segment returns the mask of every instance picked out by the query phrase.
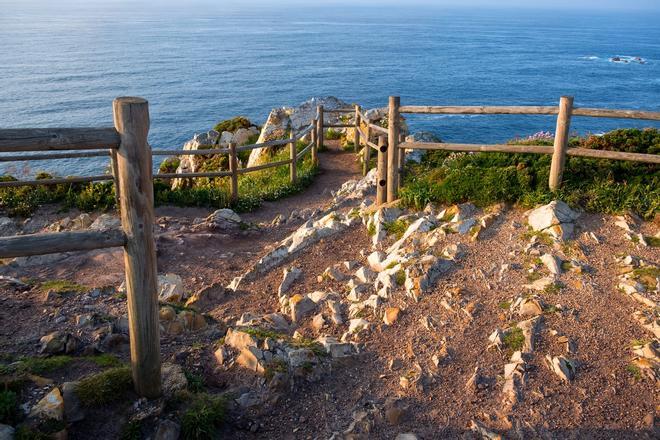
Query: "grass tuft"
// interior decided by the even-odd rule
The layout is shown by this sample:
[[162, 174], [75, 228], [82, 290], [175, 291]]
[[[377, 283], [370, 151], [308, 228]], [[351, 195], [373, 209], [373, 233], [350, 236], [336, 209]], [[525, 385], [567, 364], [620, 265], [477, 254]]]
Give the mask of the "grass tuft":
[[504, 346], [513, 352], [521, 350], [523, 348], [525, 340], [522, 328], [517, 327], [513, 327], [507, 331], [504, 336], [503, 341]]
[[76, 392], [82, 404], [86, 406], [101, 406], [116, 401], [124, 399], [128, 391], [132, 389], [132, 382], [131, 371], [129, 367], [115, 367], [82, 379], [77, 387]]
[[183, 439], [188, 440], [200, 440], [213, 439], [217, 438], [218, 429], [224, 421], [226, 410], [226, 402], [225, 398], [202, 393], [195, 395], [192, 402], [181, 418], [181, 434]]

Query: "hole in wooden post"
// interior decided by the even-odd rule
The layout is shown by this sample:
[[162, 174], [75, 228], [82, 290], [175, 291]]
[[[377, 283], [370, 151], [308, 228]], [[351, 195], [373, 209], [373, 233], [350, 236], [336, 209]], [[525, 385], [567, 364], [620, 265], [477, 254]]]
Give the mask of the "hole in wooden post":
[[380, 152], [384, 153], [387, 152], [387, 147], [388, 146], [384, 145], [380, 147]]
[[379, 182], [379, 186], [384, 187], [386, 184], [386, 180], [380, 180]]

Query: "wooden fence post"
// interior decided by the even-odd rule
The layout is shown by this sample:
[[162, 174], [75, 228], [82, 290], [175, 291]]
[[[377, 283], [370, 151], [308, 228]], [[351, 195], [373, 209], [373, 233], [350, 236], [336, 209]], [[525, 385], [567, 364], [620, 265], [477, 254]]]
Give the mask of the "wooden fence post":
[[388, 163], [387, 186], [387, 202], [393, 202], [398, 196], [398, 191], [397, 187], [398, 183], [398, 146], [400, 127], [399, 128], [400, 120], [399, 113], [400, 101], [399, 97], [390, 96], [389, 101], [388, 124], [388, 155], [387, 159]]
[[317, 110], [318, 116], [318, 127], [317, 138], [318, 146], [319, 150], [323, 149], [324, 143], [324, 111], [323, 106], [318, 106]]
[[291, 162], [289, 166], [290, 176], [290, 182], [294, 185], [297, 181], [297, 156], [295, 135], [292, 129], [290, 134], [292, 141], [289, 145], [290, 159]]
[[376, 205], [379, 206], [383, 204], [387, 201], [388, 166], [388, 147], [385, 136], [379, 136], [378, 141], [377, 171], [377, 188]]
[[150, 398], [158, 397], [161, 393], [161, 372], [157, 285], [156, 251], [153, 234], [154, 216], [154, 205], [151, 150], [147, 142], [150, 121], [149, 117], [148, 102], [142, 98], [120, 97], [113, 100], [114, 125], [120, 136], [120, 145], [118, 151], [118, 164], [122, 227], [126, 236], [126, 243], [124, 253], [132, 374], [135, 389], [138, 395]]
[[113, 176], [115, 195], [114, 193], [115, 198], [116, 210], [119, 211], [120, 209], [120, 194], [119, 181], [118, 176], [119, 176], [117, 160], [117, 153], [116, 149], [110, 149], [111, 163], [111, 168]]
[[360, 150], [360, 134], [359, 130], [360, 124], [360, 107], [357, 105], [355, 105], [355, 129], [354, 146], [354, 150], [357, 154]]
[[[398, 169], [397, 178], [398, 176], [397, 185], [397, 194], [403, 185], [403, 181], [405, 166], [405, 149], [398, 147], [398, 156], [397, 160], [398, 164]], [[405, 136], [400, 133], [399, 136], [399, 146], [405, 142]]]
[[549, 187], [552, 192], [558, 190], [562, 182], [562, 177], [566, 159], [566, 153], [568, 148], [570, 124], [574, 98], [570, 96], [562, 96], [560, 100], [556, 131], [554, 141], [554, 150], [551, 164], [549, 180]]
[[312, 164], [317, 167], [318, 163], [318, 138], [317, 140], [318, 132], [318, 119], [314, 119], [312, 122], [313, 126], [311, 134], [311, 139], [312, 143], [311, 154]]
[[229, 142], [229, 169], [231, 173], [230, 180], [231, 202], [233, 204], [237, 203], [238, 199], [238, 161], [235, 142]]
[[363, 166], [362, 173], [364, 177], [369, 171], [369, 163], [371, 159], [371, 146], [367, 144], [370, 142], [370, 129], [369, 124], [368, 126], [369, 121], [365, 121], [367, 122], [366, 131], [365, 147], [363, 155]]

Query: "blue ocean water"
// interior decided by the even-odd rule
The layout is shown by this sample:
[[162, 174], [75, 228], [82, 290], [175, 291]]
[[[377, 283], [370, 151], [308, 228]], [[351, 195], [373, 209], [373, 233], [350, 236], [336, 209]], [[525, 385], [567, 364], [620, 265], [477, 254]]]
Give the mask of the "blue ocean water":
[[[404, 105], [555, 105], [561, 95], [574, 95], [577, 106], [660, 110], [660, 15], [652, 13], [582, 11], [455, 9], [424, 7], [321, 7], [228, 7], [220, 2], [208, 7], [152, 6], [96, 2], [85, 3], [12, 1], [0, 0], [0, 127], [112, 126], [111, 102], [116, 96], [135, 95], [149, 99], [152, 121], [149, 141], [156, 148], [178, 148], [196, 132], [206, 131], [219, 120], [242, 114], [262, 123], [271, 108], [297, 104], [314, 96], [333, 95], [368, 108], [386, 105], [388, 95], [400, 95]], [[444, 140], [464, 142], [498, 142], [544, 130], [554, 130], [554, 117], [535, 116], [418, 116], [408, 119], [412, 130], [431, 130]], [[107, 164], [105, 159], [81, 159], [77, 160], [4, 164], [0, 170], [18, 175], [44, 169], [62, 174], [95, 174]], [[660, 126], [651, 122], [574, 118], [573, 128], [579, 132], [600, 132], [622, 126]], [[613, 56], [642, 56], [646, 64], [610, 62]]]

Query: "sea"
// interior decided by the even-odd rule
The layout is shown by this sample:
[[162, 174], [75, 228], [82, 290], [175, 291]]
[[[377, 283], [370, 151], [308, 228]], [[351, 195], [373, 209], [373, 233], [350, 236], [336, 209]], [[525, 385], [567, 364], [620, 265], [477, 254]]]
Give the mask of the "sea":
[[[240, 115], [262, 124], [272, 108], [296, 105], [313, 97], [332, 96], [370, 108], [386, 106], [390, 94], [400, 96], [402, 105], [556, 105], [561, 95], [573, 95], [577, 106], [660, 111], [660, 12], [624, 11], [487, 8], [451, 8], [406, 5], [324, 6], [321, 1], [292, 7], [278, 1], [259, 6], [218, 1], [204, 4], [184, 2], [52, 1], [0, 0], [0, 128], [112, 126], [112, 100], [118, 96], [140, 96], [149, 100], [151, 117], [149, 140], [153, 148], [178, 149], [196, 133], [208, 131], [218, 121]], [[482, 116], [420, 115], [407, 118], [411, 131], [431, 131], [445, 141], [472, 143], [496, 143], [556, 128], [554, 116]], [[26, 177], [42, 170], [63, 176], [97, 174], [108, 166], [105, 157], [50, 161], [0, 163], [0, 173]], [[574, 117], [572, 128], [577, 133], [600, 133], [619, 127], [660, 127], [656, 122]]]

